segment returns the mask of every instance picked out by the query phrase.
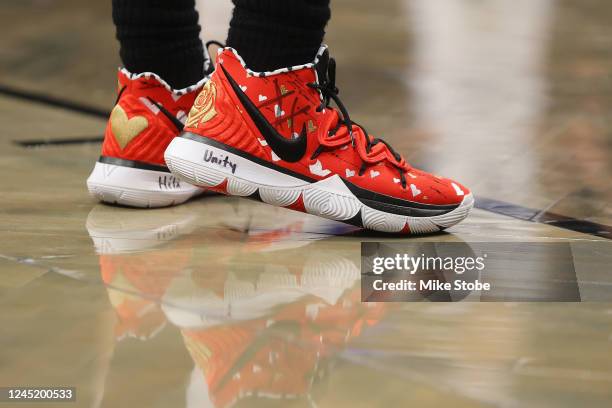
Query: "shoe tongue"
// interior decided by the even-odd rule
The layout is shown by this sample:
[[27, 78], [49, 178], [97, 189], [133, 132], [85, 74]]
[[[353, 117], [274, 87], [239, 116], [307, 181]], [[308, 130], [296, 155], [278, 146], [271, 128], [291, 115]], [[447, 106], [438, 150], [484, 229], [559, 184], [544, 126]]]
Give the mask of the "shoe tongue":
[[329, 51], [326, 46], [322, 46], [315, 60], [315, 69], [317, 73], [318, 80], [319, 84], [322, 80], [322, 79], [327, 78], [328, 67], [330, 58], [329, 55]]

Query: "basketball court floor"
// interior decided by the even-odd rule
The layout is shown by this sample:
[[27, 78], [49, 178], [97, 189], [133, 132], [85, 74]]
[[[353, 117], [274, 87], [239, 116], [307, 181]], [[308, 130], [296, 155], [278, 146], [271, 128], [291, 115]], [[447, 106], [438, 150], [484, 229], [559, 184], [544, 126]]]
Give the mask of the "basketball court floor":
[[[76, 386], [77, 401], [48, 406], [101, 407], [308, 406], [331, 407], [409, 406], [596, 407], [612, 406], [612, 304], [604, 302], [562, 303], [457, 302], [360, 303], [359, 269], [361, 241], [571, 243], [582, 300], [600, 298], [612, 289], [612, 5], [604, 0], [431, 1], [427, 0], [332, 0], [333, 15], [326, 40], [338, 62], [338, 84], [352, 117], [393, 144], [412, 164], [456, 178], [472, 188], [477, 197], [476, 209], [465, 222], [433, 237], [404, 238], [364, 233], [350, 226], [246, 200], [206, 195], [174, 209], [138, 210], [98, 204], [88, 196], [85, 181], [99, 153], [106, 116], [113, 104], [118, 53], [108, 2], [9, 0], [0, 4], [0, 193], [0, 386]], [[209, 0], [202, 13], [205, 37], [223, 39], [230, 3]], [[545, 253], [534, 275], [549, 269]]]

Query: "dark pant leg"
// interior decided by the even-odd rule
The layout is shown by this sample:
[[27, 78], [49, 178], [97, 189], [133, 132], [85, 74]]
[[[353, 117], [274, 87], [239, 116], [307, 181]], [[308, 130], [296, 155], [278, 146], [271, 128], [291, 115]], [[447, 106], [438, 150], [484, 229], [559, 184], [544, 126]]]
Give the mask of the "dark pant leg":
[[255, 71], [269, 71], [279, 68], [307, 63], [313, 60], [323, 40], [325, 27], [331, 16], [329, 0], [232, 0], [235, 6], [228, 35], [227, 45], [235, 48], [244, 60], [249, 68]]
[[116, 34], [120, 44], [120, 55], [124, 65], [130, 72], [137, 73], [149, 71], [156, 73], [176, 89], [184, 88], [201, 80], [204, 74], [204, 54], [202, 42], [199, 37], [200, 29], [198, 22], [198, 14], [195, 8], [195, 0], [112, 0], [113, 20], [116, 26]]

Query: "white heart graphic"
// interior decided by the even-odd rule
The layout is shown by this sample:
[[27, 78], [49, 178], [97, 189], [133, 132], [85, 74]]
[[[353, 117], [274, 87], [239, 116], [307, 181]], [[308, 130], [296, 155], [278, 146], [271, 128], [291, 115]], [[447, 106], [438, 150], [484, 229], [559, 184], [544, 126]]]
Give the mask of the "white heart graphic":
[[393, 178], [393, 182], [397, 184], [400, 182], [400, 179], [397, 178]]
[[247, 88], [247, 86], [241, 85], [240, 87], [243, 92], [246, 92]]
[[264, 95], [259, 95], [258, 100], [259, 98], [259, 102], [261, 102], [267, 100], [267, 97]]
[[272, 160], [275, 162], [280, 161], [280, 158], [273, 152], [275, 151], [271, 151]]
[[370, 177], [373, 178], [374, 178], [380, 175], [380, 172], [374, 170], [370, 170]]
[[410, 187], [413, 197], [416, 197], [422, 193], [422, 191], [417, 188], [414, 184], [410, 184]]
[[346, 169], [345, 172], [347, 178], [353, 177], [355, 175], [355, 171], [349, 170], [351, 169]]
[[275, 115], [277, 118], [280, 117], [284, 116], [285, 112], [282, 110], [281, 110], [279, 105], [275, 105], [274, 112], [275, 110]]
[[327, 169], [323, 169], [322, 164], [318, 159], [317, 162], [311, 165], [309, 165], [309, 169], [312, 174], [320, 176], [326, 176], [331, 173], [331, 171]]
[[463, 196], [465, 194], [464, 192], [456, 183], [452, 182], [451, 183], [451, 184], [455, 191], [458, 196]]
[[269, 144], [263, 139], [258, 138], [258, 140], [262, 147], [263, 146], [267, 146]]

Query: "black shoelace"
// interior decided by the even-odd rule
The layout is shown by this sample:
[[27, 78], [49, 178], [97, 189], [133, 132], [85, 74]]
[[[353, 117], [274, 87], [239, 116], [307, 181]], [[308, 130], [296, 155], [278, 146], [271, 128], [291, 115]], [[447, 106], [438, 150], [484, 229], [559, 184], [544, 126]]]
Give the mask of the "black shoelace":
[[[341, 114], [341, 119], [334, 128], [329, 133], [330, 136], [334, 136], [343, 125], [347, 128], [351, 141], [352, 146], [355, 147], [356, 143], [353, 133], [353, 125], [357, 126], [363, 131], [366, 141], [366, 151], [369, 155], [373, 146], [382, 142], [393, 156], [397, 162], [401, 162], [402, 158], [387, 142], [381, 139], [377, 138], [370, 139], [369, 135], [365, 128], [357, 123], [351, 120], [348, 111], [342, 102], [338, 95], [339, 91], [335, 83], [336, 77], [336, 63], [334, 58], [330, 58], [328, 63], [327, 72], [324, 78], [320, 78], [320, 83], [307, 83], [308, 86], [319, 91], [323, 97], [321, 104], [317, 107], [316, 111], [320, 112], [324, 109], [330, 107], [330, 103], [333, 99]], [[402, 188], [406, 189], [405, 169], [393, 163], [392, 164], [398, 169]], [[323, 152], [326, 146], [320, 145], [310, 158], [314, 159]], [[365, 172], [368, 165], [366, 161], [362, 160], [362, 164], [359, 170], [359, 175], [362, 176]]]

